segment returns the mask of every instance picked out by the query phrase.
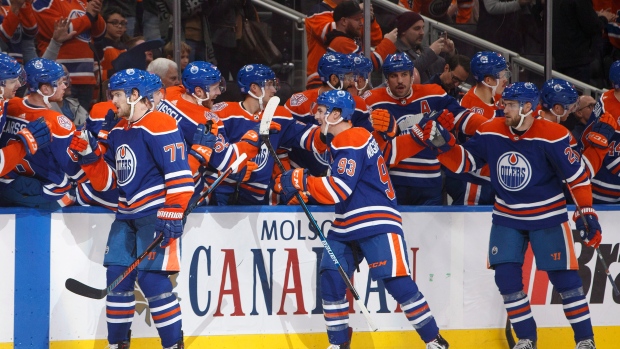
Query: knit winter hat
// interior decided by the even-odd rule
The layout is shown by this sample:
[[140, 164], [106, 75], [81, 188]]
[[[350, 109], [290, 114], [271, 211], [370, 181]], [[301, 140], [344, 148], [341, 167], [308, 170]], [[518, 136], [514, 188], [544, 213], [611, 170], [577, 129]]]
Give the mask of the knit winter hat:
[[406, 11], [408, 12], [404, 12], [397, 16], [396, 20], [397, 22], [398, 36], [400, 36], [412, 26], [417, 22], [423, 19], [421, 15], [415, 12], [411, 11]]

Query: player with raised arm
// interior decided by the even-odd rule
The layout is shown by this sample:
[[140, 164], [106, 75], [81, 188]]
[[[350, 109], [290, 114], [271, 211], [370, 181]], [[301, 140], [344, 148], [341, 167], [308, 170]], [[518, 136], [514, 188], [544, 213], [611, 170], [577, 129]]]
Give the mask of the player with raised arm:
[[52, 141], [49, 146], [36, 152], [29, 152], [10, 175], [9, 183], [0, 191], [6, 204], [54, 209], [71, 205], [75, 202], [75, 193], [72, 184], [82, 179], [85, 175], [71, 153], [67, 151], [75, 127], [69, 118], [49, 108], [49, 102], [58, 101], [62, 99], [66, 86], [66, 77], [62, 66], [56, 62], [41, 58], [28, 61], [24, 69], [27, 75], [26, 79], [30, 93], [26, 98], [12, 97], [6, 105], [6, 121], [0, 141], [0, 146], [5, 146], [14, 140], [20, 139], [17, 133], [29, 124], [43, 117], [49, 126]]
[[[488, 162], [491, 173], [491, 182], [496, 193], [496, 200], [488, 250], [488, 265], [495, 270], [495, 281], [503, 298], [508, 316], [519, 339], [514, 349], [536, 349], [537, 329], [527, 295], [523, 292], [522, 266], [526, 249], [529, 241], [533, 251], [538, 269], [546, 271], [549, 279], [562, 298], [563, 310], [573, 330], [577, 349], [590, 349], [595, 348], [589, 309], [578, 272], [578, 266], [571, 229], [568, 222], [563, 180], [569, 185], [581, 210], [576, 211], [573, 218], [583, 241], [589, 246], [597, 247], [601, 241], [601, 228], [595, 211], [592, 207], [592, 193], [588, 175], [578, 153], [571, 148], [570, 141], [571, 136], [566, 128], [558, 124], [535, 118], [533, 112], [539, 101], [539, 90], [531, 83], [518, 82], [508, 85], [502, 94], [505, 118], [496, 118], [482, 125], [474, 136], [462, 145], [456, 145], [454, 138], [448, 131], [434, 122], [427, 123], [424, 129], [423, 138], [427, 145], [438, 152], [438, 158], [445, 167], [456, 173], [474, 171]], [[579, 215], [582, 211], [588, 226], [588, 230]]]
[[[47, 146], [51, 140], [50, 130], [46, 123], [42, 120], [38, 120], [27, 124], [17, 134], [17, 141], [10, 141], [0, 149], [0, 177], [5, 175], [14, 169], [23, 159], [28, 154], [34, 154], [39, 149]], [[25, 77], [25, 71], [15, 59], [4, 53], [0, 53], [0, 134], [6, 123], [6, 105], [9, 99], [13, 98], [17, 89], [21, 86], [22, 81]]]
[[[259, 64], [249, 64], [241, 68], [237, 75], [237, 82], [243, 96], [243, 100], [239, 102], [224, 102], [213, 105], [212, 110], [223, 123], [230, 143], [240, 141], [247, 132], [258, 128], [268, 101], [274, 96], [279, 86], [275, 74], [269, 67]], [[268, 203], [268, 192], [271, 187], [274, 167], [274, 160], [269, 154], [267, 148], [263, 143], [258, 153], [251, 161], [256, 164], [256, 168], [251, 171], [242, 171], [236, 176], [219, 186], [215, 191], [218, 205], [238, 204], [243, 205], [255, 205]], [[320, 139], [320, 133], [318, 127], [310, 124], [305, 124], [294, 119], [286, 108], [278, 106], [273, 117], [271, 128], [273, 132], [270, 137], [274, 149], [283, 148], [298, 148], [319, 153], [325, 152], [325, 145]]]
[[[476, 84], [465, 94], [460, 102], [461, 106], [469, 109], [489, 119], [503, 116], [503, 111], [500, 104], [501, 94], [508, 83], [510, 74], [505, 58], [499, 53], [488, 51], [483, 51], [475, 54], [471, 61], [470, 66], [472, 77], [476, 80]], [[490, 184], [488, 167], [484, 167], [475, 173], [456, 175], [450, 172], [446, 173], [445, 189], [451, 197], [454, 205], [493, 205], [495, 195]], [[469, 136], [457, 132], [457, 140], [462, 144]]]
[[[373, 123], [379, 116], [373, 112], [378, 109], [386, 109], [395, 119], [401, 134], [406, 133], [425, 116], [434, 111], [442, 113], [452, 113], [456, 121], [456, 128], [464, 133], [473, 134], [477, 126], [487, 120], [483, 116], [473, 113], [459, 105], [457, 101], [446, 93], [441, 86], [433, 84], [424, 85], [420, 84], [412, 84], [414, 64], [406, 53], [397, 53], [389, 56], [383, 64], [383, 74], [386, 80], [386, 86], [376, 88], [366, 92], [363, 97], [372, 112]], [[387, 157], [390, 170], [390, 176], [394, 184], [398, 203], [402, 205], [442, 205], [442, 186], [441, 167], [434, 153], [426, 149], [417, 154], [398, 163], [393, 163], [391, 157]], [[395, 132], [389, 132], [388, 137], [393, 136]]]
[[107, 151], [103, 154], [96, 140], [85, 132], [75, 132], [70, 149], [77, 154], [78, 160], [96, 190], [119, 189], [118, 211], [109, 233], [104, 264], [107, 268], [106, 279], [108, 284], [117, 278], [136, 257], [136, 253], [144, 251], [159, 233], [163, 233], [164, 240], [153, 252], [153, 257], [142, 263], [107, 296], [106, 309], [109, 347], [114, 349], [129, 348], [129, 334], [135, 309], [134, 285], [136, 278], [147, 300], [163, 347], [167, 349], [179, 349], [184, 347], [181, 326], [181, 309], [168, 276], [180, 271], [180, 243], [178, 239], [183, 233], [183, 214], [194, 191], [192, 176], [188, 163], [185, 144], [174, 119], [166, 114], [151, 110], [153, 106], [147, 90], [147, 72], [135, 69], [126, 69], [113, 75], [109, 83], [109, 90], [121, 120], [109, 131]]
[[[408, 320], [426, 344], [426, 349], [446, 349], [450, 346], [440, 335], [436, 322], [424, 297], [410, 276], [400, 214], [397, 209], [395, 196], [384, 160], [378, 145], [371, 133], [362, 128], [352, 126], [351, 119], [355, 103], [347, 91], [333, 90], [320, 95], [317, 101], [318, 107], [315, 117], [319, 123], [322, 134], [326, 135], [331, 157], [330, 174], [323, 177], [312, 176], [303, 168], [287, 171], [276, 179], [275, 190], [291, 196], [298, 192], [323, 204], [335, 205], [336, 218], [327, 236], [327, 241], [349, 278], [364, 257], [368, 264], [377, 266], [370, 269], [370, 275], [374, 280], [382, 279], [387, 290], [401, 306]], [[349, 306], [345, 292], [347, 287], [327, 253], [324, 253], [320, 266], [321, 294], [328, 337], [332, 349], [350, 349]]]

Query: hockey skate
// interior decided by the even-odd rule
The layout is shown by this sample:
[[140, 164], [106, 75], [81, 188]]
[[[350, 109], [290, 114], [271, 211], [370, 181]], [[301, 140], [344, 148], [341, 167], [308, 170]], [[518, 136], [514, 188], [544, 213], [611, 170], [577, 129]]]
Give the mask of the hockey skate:
[[129, 349], [130, 347], [130, 342], [128, 341], [121, 341], [123, 342], [112, 344], [107, 344], [109, 345], [105, 348], [108, 349]]
[[350, 345], [347, 341], [347, 343], [342, 344], [338, 345], [332, 344], [326, 349], [350, 349]]
[[426, 349], [447, 349], [449, 348], [449, 344], [439, 333], [436, 338], [433, 341], [426, 343]]
[[586, 339], [588, 340], [583, 340], [577, 343], [575, 349], [596, 349], [594, 341], [591, 339]]
[[529, 339], [520, 339], [517, 343], [513, 348], [514, 349], [537, 349], [536, 341], [533, 341]]

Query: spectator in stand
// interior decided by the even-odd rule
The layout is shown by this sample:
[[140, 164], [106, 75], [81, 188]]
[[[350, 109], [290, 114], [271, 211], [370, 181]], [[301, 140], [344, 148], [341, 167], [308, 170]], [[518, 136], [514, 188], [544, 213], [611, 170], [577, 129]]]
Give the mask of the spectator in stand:
[[76, 36], [66, 41], [59, 50], [57, 62], [66, 65], [70, 73], [72, 88], [72, 93], [86, 110], [90, 109], [96, 82], [94, 71], [94, 54], [90, 46], [93, 41], [103, 40], [106, 28], [106, 23], [100, 15], [102, 0], [93, 0], [87, 2], [83, 0], [65, 1], [34, 0], [32, 4], [35, 17], [39, 26], [38, 38], [38, 50], [44, 53], [53, 36], [55, 21], [67, 14], [71, 23], [71, 28], [77, 32]]
[[[359, 5], [354, 1], [346, 1], [339, 4], [335, 9], [333, 13], [333, 17], [336, 28], [326, 35], [325, 41], [328, 51], [333, 51], [348, 54], [363, 54], [363, 48], [358, 44], [361, 40], [363, 27], [363, 12]], [[371, 29], [371, 45], [376, 47], [371, 56], [375, 70], [381, 69], [381, 64], [388, 55], [394, 53], [396, 49], [394, 43], [396, 40], [396, 28], [383, 37], [380, 27], [373, 18], [373, 23]]]
[[586, 83], [590, 83], [591, 75], [591, 60], [598, 55], [597, 48], [593, 46], [594, 39], [601, 36], [604, 28], [608, 21], [613, 19], [614, 15], [610, 11], [595, 12], [591, 1], [566, 0], [553, 2], [553, 18], [562, 20], [554, 20], [552, 29], [553, 37], [553, 49], [554, 69], [569, 76]]
[[572, 114], [576, 122], [571, 131], [574, 138], [579, 141], [582, 137], [582, 135], [590, 120], [595, 106], [597, 101], [592, 97], [588, 95], [583, 95], [579, 97], [577, 109]]
[[64, 42], [73, 38], [77, 33], [76, 31], [70, 31], [71, 23], [69, 19], [62, 17], [55, 21], [53, 34], [49, 44], [46, 49], [40, 58], [45, 58], [51, 60], [56, 60], [58, 56], [60, 48]]
[[169, 59], [165, 58], [157, 58], [150, 63], [147, 68], [148, 72], [158, 75], [161, 79], [163, 83], [165, 88], [172, 86], [180, 85], [180, 81], [178, 72], [178, 68], [177, 64], [173, 61]]
[[[76, 128], [80, 128], [84, 125], [89, 114], [79, 103], [76, 98], [71, 97], [71, 87], [70, 82], [67, 78], [65, 85], [66, 85], [62, 99], [54, 102], [50, 102], [50, 109], [60, 113], [64, 115], [71, 120], [74, 124]], [[64, 71], [67, 77], [69, 73], [65, 65], [61, 65]]]
[[210, 8], [207, 16], [209, 25], [211, 30], [211, 39], [215, 53], [215, 58], [218, 64], [218, 68], [221, 72], [223, 77], [228, 81], [234, 81], [237, 73], [241, 68], [245, 64], [252, 60], [251, 57], [242, 57], [238, 54], [239, 42], [242, 36], [242, 23], [244, 19], [255, 20], [256, 10], [250, 0], [230, 0], [226, 1], [218, 1], [215, 5]]
[[103, 14], [103, 17], [107, 25], [106, 33], [104, 39], [96, 44], [98, 55], [101, 59], [101, 77], [105, 82], [112, 74], [107, 73], [113, 68], [112, 63], [120, 54], [126, 51], [126, 47], [123, 42], [124, 40], [128, 38], [126, 34], [128, 22], [123, 16], [119, 7], [113, 7], [109, 6]]
[[[180, 60], [181, 70], [184, 70], [187, 65], [190, 61], [190, 55], [192, 50], [191, 46], [186, 43], [182, 41], [181, 44], [181, 56]], [[174, 46], [172, 40], [163, 47], [163, 57], [168, 58], [166, 59], [174, 60]]]
[[446, 62], [439, 54], [445, 54], [449, 57], [455, 54], [455, 49], [453, 41], [442, 36], [434, 42], [428, 47], [422, 44], [424, 37], [424, 21], [421, 15], [415, 12], [408, 11], [401, 14], [396, 18], [398, 33], [398, 39], [395, 44], [398, 52], [403, 52], [407, 54], [414, 63], [419, 73], [422, 82], [428, 81], [434, 74], [443, 72]]
[[137, 3], [143, 0], [107, 0], [104, 5], [103, 12], [107, 13], [109, 8], [115, 7], [120, 12], [121, 16], [127, 21], [126, 28], [126, 33], [128, 37], [133, 37], [136, 25], [136, 17]]
[[462, 97], [462, 92], [459, 85], [466, 81], [469, 76], [470, 70], [470, 59], [465, 56], [456, 54], [448, 59], [443, 71], [439, 74], [434, 75], [424, 84], [439, 84], [446, 92], [449, 95], [460, 101]]
[[37, 24], [34, 16], [31, 3], [24, 0], [12, 0], [9, 6], [0, 6], [0, 38], [5, 42], [8, 47], [7, 53], [12, 57], [14, 57], [18, 62], [23, 63], [23, 51], [22, 49], [23, 39], [33, 39], [38, 30]]

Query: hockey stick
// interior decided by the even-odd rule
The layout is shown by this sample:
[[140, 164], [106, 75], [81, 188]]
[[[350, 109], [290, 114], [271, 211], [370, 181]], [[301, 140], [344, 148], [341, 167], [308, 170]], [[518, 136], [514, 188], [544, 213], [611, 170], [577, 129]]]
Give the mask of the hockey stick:
[[505, 335], [508, 343], [509, 349], [512, 349], [516, 344], [515, 340], [512, 333], [511, 324], [509, 316], [507, 315], [505, 331]]
[[[321, 241], [325, 249], [336, 266], [347, 287], [350, 291], [359, 307], [364, 315], [372, 331], [377, 331], [378, 329], [371, 318], [368, 310], [361, 300], [359, 295], [328, 243], [320, 227], [305, 203], [299, 192], [296, 192], [296, 196], [301, 206], [312, 225], [316, 230]], [[259, 130], [260, 136], [262, 140], [266, 145], [271, 155], [273, 156], [276, 163], [281, 172], [284, 173], [286, 170], [271, 143], [269, 137], [269, 130], [272, 119], [279, 102], [279, 97], [273, 96], [269, 101], [263, 113]]]
[[[64, 286], [70, 291], [76, 294], [86, 297], [96, 299], [102, 299], [124, 280], [132, 271], [136, 269], [143, 259], [155, 248], [161, 243], [164, 237], [161, 232], [152, 243], [131, 264], [111, 283], [104, 289], [99, 289], [92, 287], [72, 278], [67, 279]], [[212, 193], [217, 186], [227, 177], [238, 168], [239, 165], [247, 158], [247, 154], [241, 154], [237, 160], [212, 183], [208, 190], [201, 194], [200, 198], [193, 204], [188, 207], [184, 214], [184, 218], [192, 212], [208, 195]]]
[[[549, 160], [555, 169], [562, 177], [560, 178], [567, 188], [575, 205], [583, 224], [585, 228], [588, 233], [590, 232], [590, 228], [579, 204], [577, 201], [575, 196], [563, 173], [557, 164], [548, 156], [546, 156]], [[614, 294], [617, 296], [620, 295], [620, 291], [614, 281], [609, 271], [607, 264], [604, 259], [599, 247], [596, 247], [595, 250], [598, 258], [603, 267], [606, 274], [612, 286]]]

